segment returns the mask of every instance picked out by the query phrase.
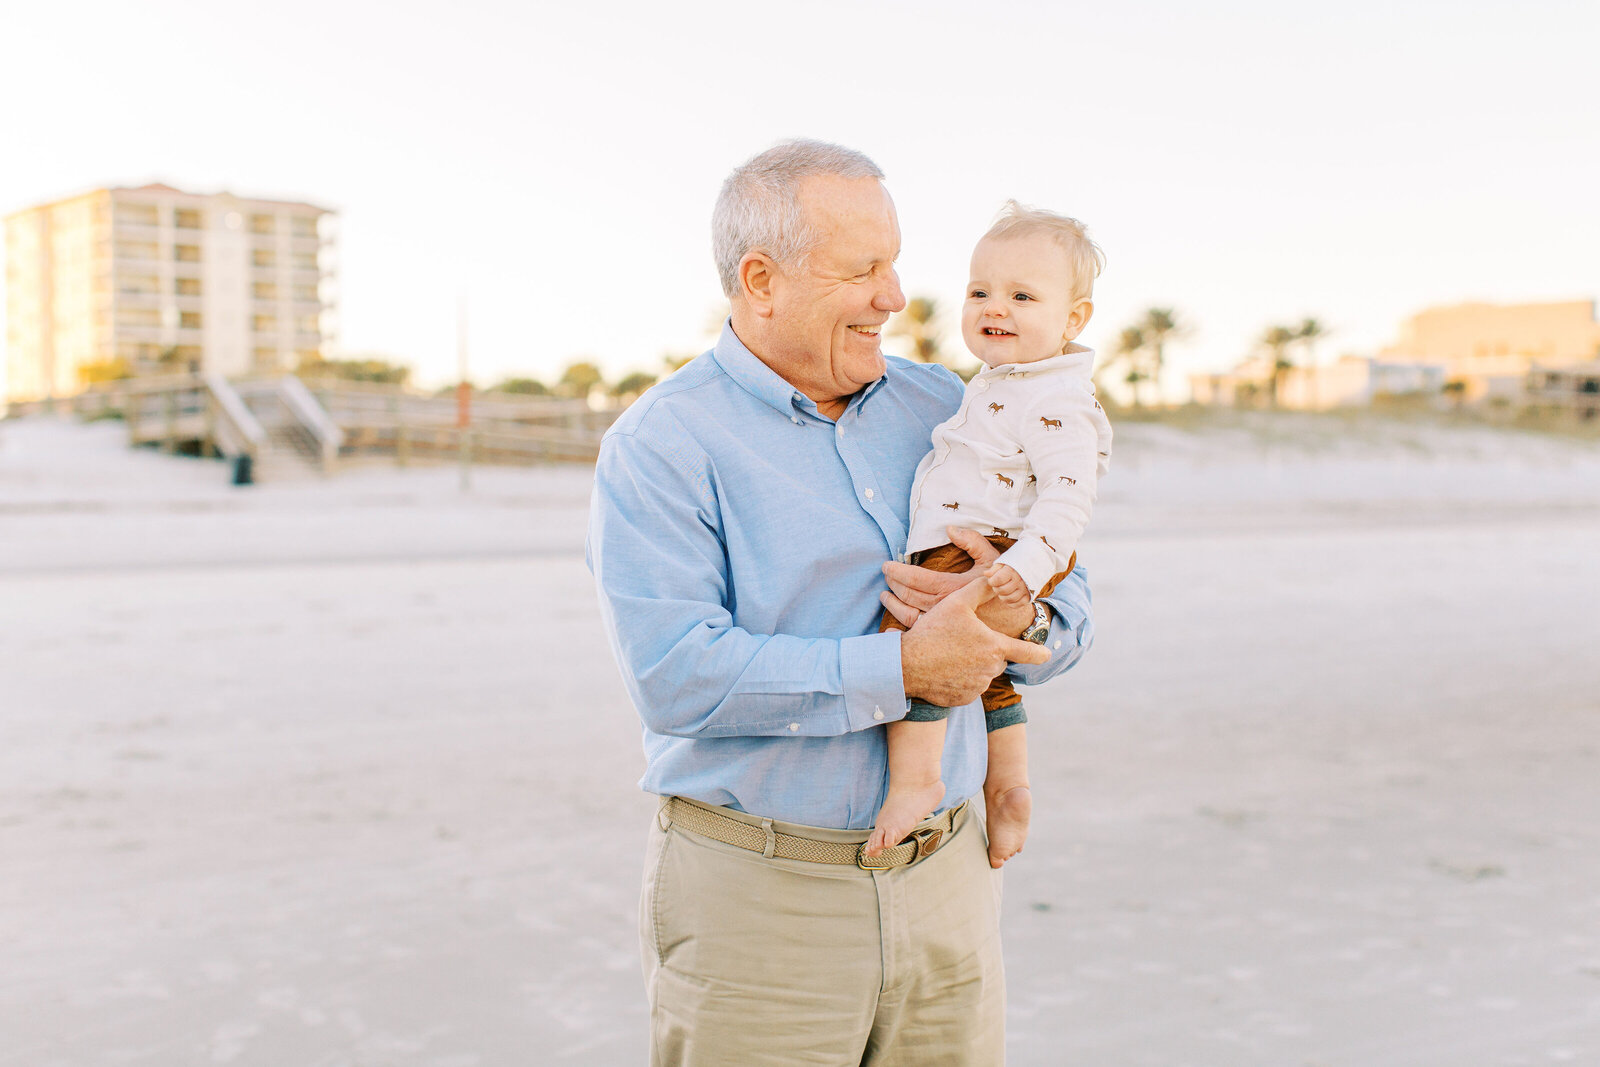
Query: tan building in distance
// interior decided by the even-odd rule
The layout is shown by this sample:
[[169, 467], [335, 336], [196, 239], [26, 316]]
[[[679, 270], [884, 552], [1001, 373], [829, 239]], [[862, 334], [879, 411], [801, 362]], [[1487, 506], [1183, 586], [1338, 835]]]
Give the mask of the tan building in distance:
[[124, 371], [143, 375], [197, 369], [229, 376], [293, 369], [302, 359], [320, 354], [333, 326], [332, 212], [313, 204], [187, 193], [158, 183], [137, 188], [102, 189], [12, 214], [5, 219], [7, 318], [7, 400], [24, 401], [76, 393], [94, 375]]
[[1523, 393], [1529, 373], [1537, 367], [1565, 367], [1589, 361], [1600, 355], [1600, 322], [1596, 321], [1594, 300], [1511, 305], [1474, 303], [1426, 309], [1403, 322], [1398, 342], [1380, 353], [1381, 361], [1422, 364], [1442, 367], [1445, 377], [1470, 401], [1494, 396], [1517, 397]]

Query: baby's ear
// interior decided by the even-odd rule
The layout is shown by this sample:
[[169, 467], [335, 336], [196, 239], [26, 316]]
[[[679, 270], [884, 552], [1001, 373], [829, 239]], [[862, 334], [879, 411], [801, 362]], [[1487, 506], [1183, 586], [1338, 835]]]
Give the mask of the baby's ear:
[[1094, 306], [1091, 300], [1084, 298], [1075, 302], [1070, 312], [1063, 340], [1063, 346], [1074, 341], [1087, 325], [1092, 317]]

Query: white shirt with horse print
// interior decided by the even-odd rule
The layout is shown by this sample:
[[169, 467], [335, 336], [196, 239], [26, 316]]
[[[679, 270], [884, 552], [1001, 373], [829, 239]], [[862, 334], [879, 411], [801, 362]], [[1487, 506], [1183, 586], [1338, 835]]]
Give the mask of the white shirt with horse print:
[[1034, 595], [1055, 574], [1065, 571], [1089, 520], [1099, 481], [1108, 469], [1113, 433], [1090, 380], [1095, 352], [1074, 343], [1062, 354], [1035, 362], [986, 367], [968, 382], [959, 410], [931, 433], [932, 449], [920, 462], [913, 485], [907, 555], [949, 543], [946, 526], [966, 527], [984, 535], [1016, 538], [998, 560], [1016, 570]]

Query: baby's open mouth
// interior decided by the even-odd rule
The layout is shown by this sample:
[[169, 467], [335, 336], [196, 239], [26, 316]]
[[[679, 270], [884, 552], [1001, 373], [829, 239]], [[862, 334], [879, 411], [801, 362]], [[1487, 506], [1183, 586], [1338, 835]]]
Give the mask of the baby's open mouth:
[[983, 329], [984, 335], [991, 336], [1016, 336], [1012, 333], [995, 327], [987, 327]]

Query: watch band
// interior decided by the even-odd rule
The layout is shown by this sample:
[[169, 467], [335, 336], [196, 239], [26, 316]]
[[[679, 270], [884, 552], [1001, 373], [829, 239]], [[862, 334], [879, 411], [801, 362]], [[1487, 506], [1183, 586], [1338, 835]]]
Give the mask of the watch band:
[[1050, 609], [1042, 602], [1035, 600], [1033, 604], [1035, 613], [1033, 622], [1021, 633], [1020, 639], [1038, 644], [1044, 644], [1048, 636], [1051, 617]]

